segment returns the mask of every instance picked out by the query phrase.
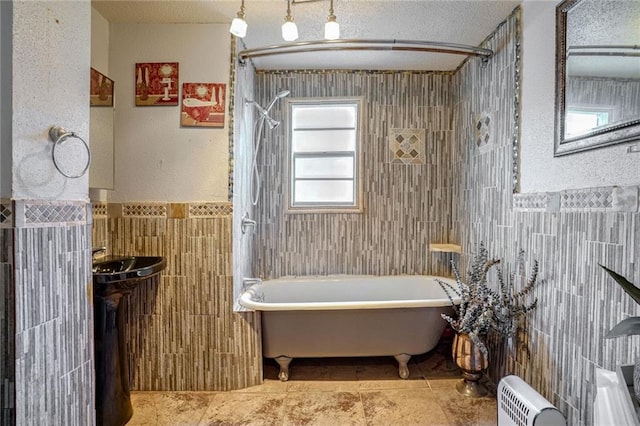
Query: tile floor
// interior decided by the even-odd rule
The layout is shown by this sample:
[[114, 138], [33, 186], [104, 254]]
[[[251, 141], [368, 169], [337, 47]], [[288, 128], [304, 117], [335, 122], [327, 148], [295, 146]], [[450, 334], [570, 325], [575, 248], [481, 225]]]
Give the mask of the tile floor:
[[431, 352], [413, 358], [410, 363], [410, 377], [406, 380], [398, 379], [397, 362], [391, 357], [305, 359], [294, 360], [291, 365], [289, 382], [280, 382], [277, 378], [278, 369], [274, 361], [265, 359], [265, 379], [262, 385], [229, 392], [132, 392], [134, 414], [128, 426], [157, 425], [356, 425], [497, 425], [495, 388], [486, 383], [491, 392], [489, 396], [476, 399], [463, 397], [453, 388], [461, 375], [451, 360], [446, 341]]

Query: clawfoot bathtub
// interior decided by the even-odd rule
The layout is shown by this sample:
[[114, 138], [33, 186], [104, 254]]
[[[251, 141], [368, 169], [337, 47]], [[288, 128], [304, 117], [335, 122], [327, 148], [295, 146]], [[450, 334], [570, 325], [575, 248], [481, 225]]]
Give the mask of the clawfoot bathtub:
[[239, 303], [247, 308], [262, 311], [263, 357], [274, 358], [280, 367], [279, 379], [285, 382], [289, 377], [289, 364], [294, 357], [306, 357], [394, 356], [399, 365], [399, 376], [404, 379], [409, 377], [408, 363], [411, 356], [428, 352], [436, 346], [446, 325], [440, 314], [451, 313], [451, 302], [435, 279], [455, 285], [455, 280], [431, 276], [328, 276], [324, 277], [279, 279], [266, 281], [251, 286], [242, 294]]

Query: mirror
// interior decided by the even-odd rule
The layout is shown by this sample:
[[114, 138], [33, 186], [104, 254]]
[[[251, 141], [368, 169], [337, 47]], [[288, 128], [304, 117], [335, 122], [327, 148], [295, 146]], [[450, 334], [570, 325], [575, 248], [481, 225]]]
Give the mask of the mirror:
[[113, 98], [114, 88], [114, 82], [106, 76], [93, 68], [91, 68], [90, 89], [90, 131], [91, 163], [89, 171], [89, 188], [114, 189], [114, 102]]
[[640, 28], [638, 21], [640, 14], [640, 1], [600, 0], [565, 0], [556, 7], [556, 87], [555, 156], [568, 154], [640, 139]]

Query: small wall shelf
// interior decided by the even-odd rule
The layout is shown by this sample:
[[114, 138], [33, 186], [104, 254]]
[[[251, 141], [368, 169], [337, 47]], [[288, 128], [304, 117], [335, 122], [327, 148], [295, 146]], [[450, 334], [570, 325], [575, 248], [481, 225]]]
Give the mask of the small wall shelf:
[[447, 243], [429, 243], [429, 250], [432, 252], [436, 252], [455, 253], [462, 254], [462, 249], [460, 245]]

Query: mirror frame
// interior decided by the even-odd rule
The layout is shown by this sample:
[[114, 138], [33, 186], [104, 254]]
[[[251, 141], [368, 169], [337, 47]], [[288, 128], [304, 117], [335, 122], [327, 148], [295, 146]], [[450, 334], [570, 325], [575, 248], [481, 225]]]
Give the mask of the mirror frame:
[[568, 12], [582, 0], [565, 0], [556, 7], [556, 75], [555, 106], [555, 137], [554, 156], [556, 157], [632, 141], [640, 139], [640, 117], [630, 121], [620, 123], [572, 138], [564, 138], [566, 105], [565, 101], [566, 77], [566, 46], [567, 18]]

